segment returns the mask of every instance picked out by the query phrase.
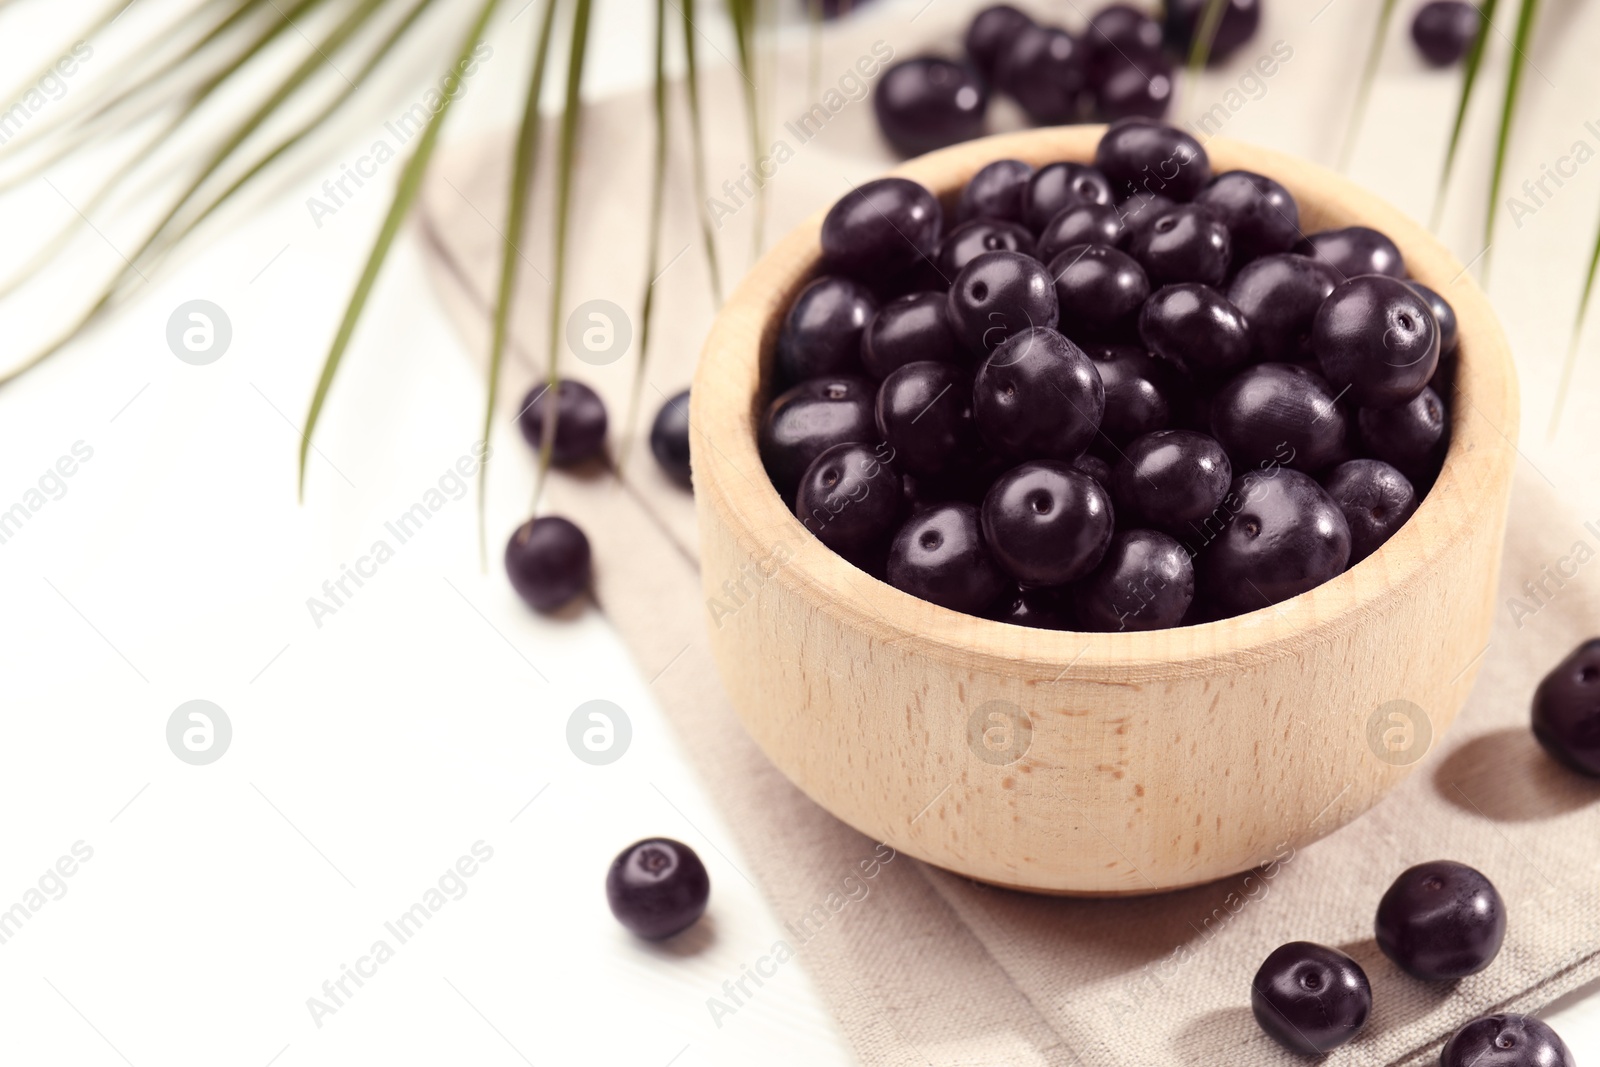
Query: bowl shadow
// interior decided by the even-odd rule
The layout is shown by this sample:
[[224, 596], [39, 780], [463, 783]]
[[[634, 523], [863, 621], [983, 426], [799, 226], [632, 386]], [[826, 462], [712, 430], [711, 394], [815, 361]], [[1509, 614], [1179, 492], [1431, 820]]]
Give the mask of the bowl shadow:
[[1558, 763], [1546, 754], [1526, 727], [1500, 729], [1474, 738], [1457, 747], [1438, 763], [1432, 779], [1438, 795], [1459, 809], [1499, 822], [1526, 822], [1558, 817], [1600, 800], [1600, 782], [1588, 780]]

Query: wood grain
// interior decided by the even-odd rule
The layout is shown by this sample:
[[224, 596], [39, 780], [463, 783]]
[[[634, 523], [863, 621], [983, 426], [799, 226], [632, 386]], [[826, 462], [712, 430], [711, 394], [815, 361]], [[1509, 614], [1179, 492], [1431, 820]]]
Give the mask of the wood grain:
[[[1206, 144], [1216, 171], [1245, 168], [1272, 176], [1296, 195], [1305, 232], [1360, 223], [1382, 230], [1399, 244], [1413, 277], [1441, 292], [1457, 309], [1461, 340], [1452, 407], [1452, 440], [1439, 481], [1409, 523], [1376, 554], [1331, 582], [1284, 603], [1220, 623], [1149, 633], [1088, 634], [1027, 629], [962, 615], [913, 598], [860, 572], [810, 536], [784, 506], [758, 461], [756, 436], [780, 314], [817, 268], [821, 212], [784, 238], [747, 276], [721, 312], [703, 351], [692, 394], [692, 447], [708, 627], [721, 676], [746, 728], [773, 762], [817, 803], [862, 832], [933, 864], [991, 883], [1041, 892], [1099, 895], [1148, 893], [1204, 882], [1257, 865], [1324, 835], [1366, 811], [1412, 768], [1378, 756], [1369, 742], [1369, 720], [1380, 705], [1402, 699], [1420, 707], [1436, 740], [1464, 703], [1487, 643], [1517, 434], [1518, 400], [1509, 347], [1482, 292], [1432, 235], [1379, 199], [1320, 166], [1219, 137]], [[1103, 127], [1079, 126], [992, 137], [921, 157], [896, 171], [931, 188], [948, 202], [977, 169], [996, 158], [1090, 161]], [[990, 711], [1008, 710], [1029, 736], [1019, 759], [1020, 733], [979, 736]]]

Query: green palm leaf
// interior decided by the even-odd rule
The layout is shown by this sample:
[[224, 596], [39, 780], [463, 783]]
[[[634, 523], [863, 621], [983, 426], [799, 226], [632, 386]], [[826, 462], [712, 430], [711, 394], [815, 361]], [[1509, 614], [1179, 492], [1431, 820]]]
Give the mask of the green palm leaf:
[[1445, 202], [1445, 192], [1451, 177], [1472, 95], [1486, 50], [1488, 37], [1498, 0], [1481, 0], [1479, 7], [1479, 29], [1466, 58], [1462, 84], [1436, 196], [1431, 228], [1438, 230]]
[[713, 298], [718, 307], [722, 301], [722, 289], [712, 225], [707, 206], [709, 194], [706, 178], [706, 155], [702, 124], [697, 63], [696, 30], [694, 23], [696, 0], [679, 0], [685, 51], [685, 82], [690, 115], [693, 181], [697, 191], [698, 209], [703, 243], [711, 279]]
[[1486, 282], [1497, 214], [1496, 207], [1501, 189], [1515, 109], [1526, 65], [1526, 51], [1530, 44], [1539, 0], [1522, 0], [1520, 8], [1502, 107], [1488, 194], [1484, 236], [1485, 244], [1482, 273]]

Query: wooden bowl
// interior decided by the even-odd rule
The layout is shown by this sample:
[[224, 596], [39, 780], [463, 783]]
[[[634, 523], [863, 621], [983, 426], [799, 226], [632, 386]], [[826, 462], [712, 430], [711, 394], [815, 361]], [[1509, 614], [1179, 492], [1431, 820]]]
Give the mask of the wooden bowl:
[[[1415, 278], [1445, 295], [1459, 316], [1460, 341], [1449, 450], [1439, 479], [1412, 519], [1379, 551], [1341, 576], [1285, 603], [1226, 621], [1156, 632], [1095, 634], [1028, 629], [961, 614], [914, 598], [861, 572], [812, 537], [785, 507], [757, 457], [757, 424], [770, 390], [773, 347], [783, 313], [819, 265], [821, 211], [781, 241], [751, 272], [722, 311], [704, 348], [692, 391], [692, 453], [709, 633], [724, 685], [746, 728], [777, 767], [821, 806], [861, 832], [920, 859], [984, 882], [1041, 892], [1098, 895], [1150, 893], [1205, 882], [1270, 861], [1345, 824], [1382, 798], [1450, 724], [1468, 695], [1488, 639], [1515, 448], [1519, 404], [1508, 345], [1481, 291], [1435, 238], [1383, 201], [1317, 165], [1220, 137], [1206, 144], [1215, 171], [1243, 168], [1272, 176], [1298, 198], [1304, 232], [1364, 223], [1393, 237]], [[981, 165], [1000, 158], [1090, 161], [1103, 127], [1078, 126], [991, 137], [920, 157], [894, 172], [925, 184], [949, 205]]]

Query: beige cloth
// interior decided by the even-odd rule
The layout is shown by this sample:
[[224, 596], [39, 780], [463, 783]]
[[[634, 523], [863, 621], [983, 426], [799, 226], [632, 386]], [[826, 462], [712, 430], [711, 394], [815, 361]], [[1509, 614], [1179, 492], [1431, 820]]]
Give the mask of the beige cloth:
[[[1527, 728], [1528, 700], [1540, 676], [1580, 639], [1599, 630], [1593, 569], [1584, 569], [1520, 625], [1502, 605], [1478, 685], [1460, 720], [1402, 786], [1369, 815], [1263, 873], [1151, 898], [1096, 901], [1047, 898], [991, 889], [902, 857], [881, 869], [865, 898], [849, 903], [796, 948], [863, 1061], [878, 1064], [1234, 1064], [1242, 1066], [1299, 1062], [1270, 1042], [1251, 1020], [1248, 984], [1263, 957], [1281, 942], [1304, 938], [1342, 947], [1364, 966], [1374, 986], [1375, 1014], [1360, 1039], [1326, 1058], [1329, 1065], [1434, 1063], [1443, 1037], [1469, 1018], [1494, 1009], [1532, 1011], [1600, 976], [1600, 786], [1558, 768], [1540, 753]], [[721, 689], [705, 638], [691, 498], [659, 474], [642, 440], [629, 450], [621, 477], [553, 478], [548, 505], [583, 525], [595, 548], [597, 598], [647, 675], [696, 762], [780, 920], [797, 924], [876, 851], [873, 843], [817, 808], [771, 766], [742, 731]], [[596, 298], [634, 312], [645, 277], [643, 256], [650, 136], [644, 99], [631, 96], [587, 109], [578, 176], [567, 309]], [[1452, 986], [1428, 986], [1401, 975], [1374, 947], [1372, 917], [1381, 892], [1403, 867], [1434, 858], [1454, 858], [1485, 870], [1505, 895], [1510, 919], [1506, 947], [1488, 971]], [[486, 349], [486, 313], [498, 263], [509, 135], [444, 154], [424, 194], [422, 223], [445, 297], [474, 352]], [[681, 119], [674, 145], [655, 334], [642, 392], [643, 420], [688, 382], [713, 308], [694, 218]], [[873, 135], [870, 100], [851, 100], [846, 91], [812, 96], [837, 112], [809, 141], [780, 125], [766, 139], [786, 142], [771, 181], [770, 238], [890, 163]], [[747, 266], [755, 210], [735, 188], [747, 158], [733, 72], [718, 65], [707, 71], [709, 178], [729, 212], [717, 234], [726, 286]], [[1521, 586], [1584, 541], [1593, 552], [1600, 537], [1563, 512], [1546, 486], [1524, 464], [1513, 502], [1502, 597], [1523, 597]], [[551, 182], [542, 179], [534, 224], [518, 245], [540, 273], [525, 267], [504, 384], [507, 415], [544, 365]], [[595, 386], [621, 422], [638, 356], [636, 344], [616, 363], [586, 366], [563, 353], [563, 371]], [[832, 39], [820, 65], [824, 89], [871, 52], [872, 40]], [[919, 27], [928, 37], [951, 34], [951, 14], [932, 9]], [[805, 57], [785, 57], [784, 84], [806, 85]]]

